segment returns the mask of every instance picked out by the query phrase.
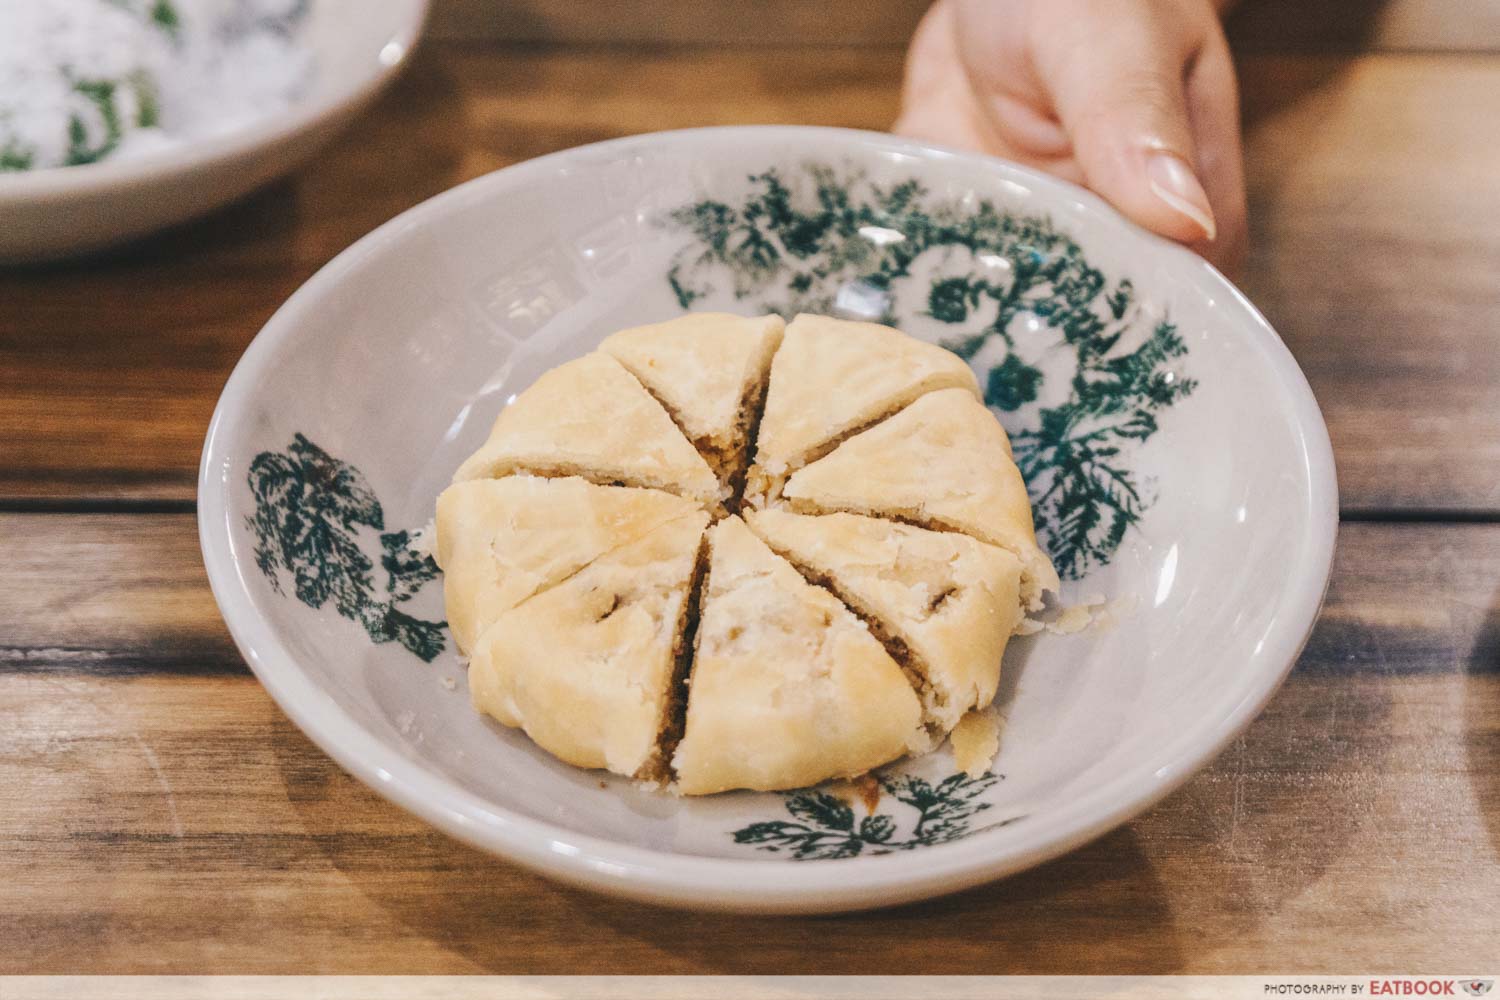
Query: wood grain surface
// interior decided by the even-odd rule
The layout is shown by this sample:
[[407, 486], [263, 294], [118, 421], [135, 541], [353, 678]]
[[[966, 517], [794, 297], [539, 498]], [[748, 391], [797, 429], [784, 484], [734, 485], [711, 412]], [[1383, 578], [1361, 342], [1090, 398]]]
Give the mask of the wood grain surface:
[[872, 914], [813, 919], [715, 917], [658, 910], [564, 888], [450, 841], [350, 779], [289, 724], [242, 665], [207, 595], [191, 515], [0, 515], [0, 549], [10, 557], [0, 594], [12, 622], [0, 650], [0, 950], [0, 972], [506, 972], [876, 973], [1382, 971], [1483, 967], [1500, 934], [1500, 617], [1500, 525], [1346, 525], [1327, 610], [1298, 667], [1264, 716], [1214, 764], [1155, 810], [1096, 843], [1029, 873], [948, 899]]
[[1500, 122], [1491, 96], [1500, 92], [1500, 57], [1266, 57], [1246, 60], [1247, 157], [1254, 242], [1244, 288], [1288, 343], [1321, 403], [1337, 455], [1342, 503], [1346, 511], [1500, 512], [1500, 284], [1493, 277], [1500, 254]]
[[[444, 39], [568, 44], [817, 46], [903, 46], [931, 0], [764, 0], [750, 5], [739, 0], [612, 0], [586, 5], [569, 0], [435, 0], [431, 32]], [[1500, 0], [1238, 0], [1228, 26], [1231, 39], [1241, 50], [1306, 51], [1500, 51]]]
[[[95, 260], [0, 275], [0, 972], [613, 972], [778, 973], [1477, 972], [1500, 957], [1500, 342], [1500, 115], [1500, 57], [1446, 52], [1314, 54], [1343, 47], [1453, 48], [1382, 30], [1354, 36], [1320, 0], [1293, 31], [1236, 27], [1255, 54], [1242, 58], [1255, 247], [1243, 285], [1282, 333], [1307, 373], [1331, 426], [1346, 514], [1329, 601], [1301, 662], [1265, 714], [1218, 761], [1150, 813], [1075, 853], [1003, 882], [918, 906], [830, 919], [753, 919], [673, 913], [566, 889], [459, 845], [391, 806], [340, 771], [286, 720], [249, 673], [221, 623], [203, 575], [192, 512], [194, 469], [216, 394], [253, 333], [300, 283], [345, 246], [394, 214], [463, 179], [559, 148], [631, 132], [704, 124], [796, 121], [882, 129], [896, 114], [900, 48], [686, 47], [427, 45], [403, 80], [317, 164], [209, 218]], [[1358, 8], [1429, 27], [1450, 5], [1395, 1]], [[862, 28], [891, 34], [917, 6], [896, 3]], [[800, 19], [811, 36], [828, 29], [795, 3], [775, 3], [762, 13]], [[1488, 3], [1469, 20], [1466, 49], [1482, 50]]]
[[[80, 499], [190, 502], [203, 432], [227, 373], [256, 331], [289, 294], [338, 251], [396, 213], [461, 180], [559, 148], [639, 131], [734, 122], [801, 122], [883, 129], [895, 115], [901, 56], [897, 50], [530, 50], [431, 46], [399, 85], [315, 166], [205, 220], [103, 259], [42, 269], [0, 272], [0, 502]], [[1256, 242], [1244, 286], [1288, 341], [1322, 403], [1337, 452], [1343, 505], [1351, 509], [1500, 513], [1500, 351], [1493, 317], [1500, 300], [1493, 267], [1500, 256], [1500, 118], [1489, 105], [1500, 90], [1500, 57], [1378, 56], [1257, 56], [1245, 58], [1250, 178]]]

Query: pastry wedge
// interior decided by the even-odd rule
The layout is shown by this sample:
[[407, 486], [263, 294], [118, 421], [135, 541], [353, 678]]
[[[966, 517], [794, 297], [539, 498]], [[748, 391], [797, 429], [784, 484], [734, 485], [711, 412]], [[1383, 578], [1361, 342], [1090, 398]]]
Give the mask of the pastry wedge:
[[1058, 589], [1057, 573], [1036, 542], [1029, 498], [1003, 428], [982, 403], [966, 390], [952, 389], [925, 394], [892, 418], [844, 441], [832, 453], [793, 474], [783, 493], [792, 509], [808, 513], [848, 512], [903, 519], [935, 528], [962, 532], [1016, 554], [1022, 564], [1021, 598], [1028, 608], [1040, 607], [1042, 591]]
[[902, 669], [860, 620], [828, 592], [807, 582], [793, 566], [772, 552], [738, 517], [729, 517], [711, 529], [708, 577], [701, 603], [684, 732], [672, 762], [680, 792], [693, 795], [736, 789], [770, 790], [811, 785], [830, 778], [857, 776], [927, 744], [918, 699]]
[[1000, 731], [1000, 718], [996, 708], [990, 707], [969, 712], [959, 721], [950, 734], [950, 744], [956, 766], [971, 778], [979, 778], [990, 770], [999, 751]]
[[610, 355], [595, 352], [548, 371], [501, 412], [485, 445], [460, 466], [454, 481], [501, 477], [517, 473], [557, 476], [576, 475], [597, 482], [663, 489], [707, 503], [720, 501], [724, 494], [712, 470], [659, 404], [631, 373]]
[[493, 480], [471, 480], [452, 485], [438, 498], [436, 512], [436, 560], [444, 572], [444, 596], [450, 628], [460, 651], [471, 651], [478, 636], [506, 611], [541, 590], [554, 585], [605, 554], [625, 546], [663, 524], [690, 515], [700, 508], [695, 502], [656, 490], [596, 485], [575, 477], [550, 479], [530, 476], [515, 476]]
[[940, 389], [963, 390], [978, 399], [977, 381], [966, 363], [948, 350], [915, 339], [889, 327], [802, 314], [789, 324], [771, 368], [770, 383], [746, 493], [762, 502], [775, 499], [785, 478], [845, 437], [893, 413], [924, 394]]
[[661, 323], [623, 330], [605, 339], [599, 349], [619, 361], [661, 402], [725, 484], [742, 474], [746, 466], [754, 419], [759, 410], [771, 360], [781, 341], [785, 323], [778, 315], [749, 318], [720, 313], [698, 313]]
[[919, 676], [927, 722], [947, 733], [969, 710], [988, 705], [996, 695], [1004, 647], [1023, 614], [1019, 596], [1021, 564], [1012, 553], [958, 533], [932, 531], [900, 523], [845, 513], [809, 517], [781, 510], [747, 512], [749, 526], [779, 554], [832, 591], [866, 620], [902, 661]]
[[469, 668], [470, 695], [476, 708], [508, 726], [521, 728], [542, 748], [569, 764], [650, 780], [666, 776], [660, 741], [675, 713], [680, 669], [686, 666], [685, 632], [708, 514], [696, 511], [660, 526], [629, 545], [601, 556], [573, 576], [504, 612], [478, 640]]

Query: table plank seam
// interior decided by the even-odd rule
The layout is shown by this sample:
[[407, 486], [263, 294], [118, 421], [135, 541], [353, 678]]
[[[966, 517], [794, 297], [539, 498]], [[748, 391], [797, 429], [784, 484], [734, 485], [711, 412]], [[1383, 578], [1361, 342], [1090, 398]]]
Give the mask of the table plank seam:
[[0, 647], [0, 676], [35, 676], [57, 677], [82, 676], [98, 679], [129, 679], [157, 676], [213, 678], [247, 678], [252, 676], [247, 664], [227, 640], [222, 644], [189, 644], [176, 648], [155, 648], [147, 649], [36, 647], [12, 646]]
[[49, 514], [70, 515], [109, 514], [132, 515], [168, 514], [196, 514], [196, 501], [191, 498], [70, 497], [0, 497], [0, 513], [19, 514]]
[[1459, 508], [1408, 508], [1382, 509], [1352, 507], [1340, 509], [1340, 522], [1351, 523], [1428, 524], [1435, 525], [1462, 524], [1487, 524], [1500, 523], [1500, 510]]

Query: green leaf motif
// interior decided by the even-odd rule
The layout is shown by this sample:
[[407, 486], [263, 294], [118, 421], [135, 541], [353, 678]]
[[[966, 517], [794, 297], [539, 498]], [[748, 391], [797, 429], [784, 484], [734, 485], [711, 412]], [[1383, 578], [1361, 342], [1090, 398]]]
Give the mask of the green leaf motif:
[[[738, 204], [709, 199], [668, 212], [663, 224], [689, 235], [666, 277], [682, 309], [693, 308], [728, 282], [727, 292], [763, 311], [836, 313], [841, 294], [855, 293], [893, 320], [904, 296], [921, 296], [903, 308], [955, 328], [942, 344], [981, 368], [986, 403], [1005, 416], [1017, 458], [1030, 488], [1039, 537], [1063, 577], [1075, 580], [1108, 563], [1148, 505], [1130, 463], [1134, 449], [1157, 433], [1162, 412], [1192, 394], [1196, 382], [1174, 371], [1188, 349], [1171, 322], [1146, 320], [1129, 279], [1111, 281], [1088, 261], [1079, 245], [1044, 218], [1016, 215], [983, 200], [937, 201], [914, 179], [886, 188], [814, 163], [789, 179], [776, 169], [749, 176], [750, 193]], [[1059, 371], [1057, 347], [1071, 358], [1071, 370]], [[928, 278], [918, 260], [940, 264]]]
[[929, 293], [928, 311], [931, 316], [945, 323], [960, 323], [966, 320], [971, 310], [979, 305], [981, 295], [986, 287], [983, 283], [960, 277], [943, 279], [934, 282]]
[[[880, 855], [950, 842], [980, 831], [970, 825], [974, 817], [991, 807], [979, 798], [1001, 779], [991, 773], [975, 779], [958, 772], [935, 785], [915, 776], [877, 777], [884, 792], [914, 816], [903, 837], [898, 815], [884, 812], [867, 814], [856, 823], [853, 808], [838, 797], [814, 789], [785, 794], [785, 808], [794, 821], [774, 820], [753, 823], [732, 833], [735, 841], [774, 853], [786, 853], [796, 860], [825, 860], [867, 855]], [[1016, 815], [979, 829], [1004, 827], [1025, 817]]]
[[384, 593], [376, 587], [374, 563], [359, 543], [362, 527], [384, 532], [384, 513], [374, 492], [357, 468], [332, 457], [298, 432], [285, 452], [261, 452], [251, 464], [247, 477], [257, 511], [245, 520], [255, 538], [254, 561], [277, 593], [283, 593], [283, 573], [289, 575], [296, 598], [315, 610], [330, 603], [341, 616], [360, 624], [376, 644], [395, 641], [428, 663], [445, 649], [444, 623], [422, 620], [398, 609], [440, 572], [431, 558], [414, 550], [408, 531], [379, 534]]
[[1016, 353], [1009, 353], [1003, 363], [991, 369], [986, 379], [985, 402], [1003, 411], [1010, 412], [1018, 410], [1025, 404], [1036, 400], [1043, 377], [1040, 370], [1024, 363]]
[[866, 843], [877, 844], [884, 844], [890, 842], [896, 830], [895, 822], [890, 816], [882, 814], [874, 814], [865, 817], [861, 822], [859, 830], [859, 838]]
[[849, 805], [834, 796], [821, 792], [799, 794], [788, 801], [787, 809], [794, 817], [817, 826], [840, 831], [851, 831], [854, 826], [854, 815]]

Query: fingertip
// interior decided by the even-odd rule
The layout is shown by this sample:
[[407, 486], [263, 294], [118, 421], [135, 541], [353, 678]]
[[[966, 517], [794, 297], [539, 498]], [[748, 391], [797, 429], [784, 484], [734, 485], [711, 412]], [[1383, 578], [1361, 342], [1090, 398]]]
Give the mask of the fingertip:
[[1074, 122], [1070, 131], [1075, 155], [1083, 171], [1087, 186], [1101, 195], [1126, 217], [1161, 236], [1183, 243], [1214, 242], [1221, 226], [1202, 181], [1194, 167], [1194, 143], [1185, 118], [1163, 98], [1155, 101], [1140, 100], [1108, 106]]
[[1166, 210], [1179, 218], [1167, 221], [1176, 238], [1188, 242], [1204, 241], [1211, 244], [1217, 239], [1218, 228], [1206, 190], [1185, 158], [1165, 149], [1155, 149], [1146, 154], [1144, 173], [1149, 191]]

